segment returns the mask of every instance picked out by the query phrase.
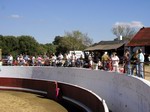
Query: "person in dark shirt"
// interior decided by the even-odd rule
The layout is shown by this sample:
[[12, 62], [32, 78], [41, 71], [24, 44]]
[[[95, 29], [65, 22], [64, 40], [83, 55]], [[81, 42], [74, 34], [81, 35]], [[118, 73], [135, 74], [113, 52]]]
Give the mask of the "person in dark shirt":
[[126, 49], [124, 55], [124, 72], [128, 74], [131, 74], [130, 63], [130, 53], [128, 49]]
[[134, 73], [134, 69], [135, 71], [136, 77], [138, 73], [138, 50], [136, 50], [136, 51], [133, 55], [131, 59], [132, 62], [131, 75], [135, 74]]

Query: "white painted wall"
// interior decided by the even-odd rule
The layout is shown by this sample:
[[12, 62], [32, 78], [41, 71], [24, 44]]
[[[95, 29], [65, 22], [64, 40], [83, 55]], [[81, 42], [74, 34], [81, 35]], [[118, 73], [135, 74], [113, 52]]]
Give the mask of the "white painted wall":
[[0, 73], [0, 77], [8, 77], [29, 78], [38, 79], [55, 80], [68, 83], [74, 84], [88, 89], [94, 92], [98, 95], [105, 100], [109, 108], [114, 112], [150, 112], [150, 82], [140, 78], [132, 76], [126, 76], [125, 74], [121, 74], [96, 70], [92, 70], [75, 68], [65, 68], [41, 67], [6, 67], [2, 66], [1, 69]]

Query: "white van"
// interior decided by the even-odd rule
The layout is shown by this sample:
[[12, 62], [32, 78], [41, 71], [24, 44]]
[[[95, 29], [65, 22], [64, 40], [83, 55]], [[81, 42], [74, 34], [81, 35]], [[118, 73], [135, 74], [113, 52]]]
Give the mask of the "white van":
[[72, 55], [72, 53], [75, 53], [77, 59], [81, 57], [81, 54], [84, 59], [84, 55], [83, 51], [69, 51], [69, 54]]

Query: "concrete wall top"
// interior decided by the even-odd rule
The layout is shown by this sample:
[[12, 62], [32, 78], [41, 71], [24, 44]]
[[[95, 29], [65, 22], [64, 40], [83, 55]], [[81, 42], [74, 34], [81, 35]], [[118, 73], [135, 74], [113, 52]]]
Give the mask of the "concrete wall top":
[[98, 95], [103, 99], [105, 99], [107, 105], [108, 105], [109, 109], [113, 111], [114, 112], [150, 112], [150, 94], [149, 96], [150, 90], [150, 82], [140, 78], [132, 76], [128, 76], [124, 74], [120, 74], [112, 72], [109, 72], [97, 70], [93, 70], [76, 68], [66, 68], [60, 67], [56, 68], [50, 67], [8, 67], [2, 66], [0, 69], [1, 69], [0, 73], [0, 77], [5, 77], [26, 78], [40, 79], [49, 80], [55, 80], [80, 86], [88, 89], [92, 91]]

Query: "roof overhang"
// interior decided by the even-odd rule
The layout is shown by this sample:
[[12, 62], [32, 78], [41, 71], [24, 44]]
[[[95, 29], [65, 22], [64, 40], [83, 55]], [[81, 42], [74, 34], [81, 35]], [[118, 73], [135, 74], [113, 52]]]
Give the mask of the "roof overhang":
[[101, 44], [90, 47], [86, 49], [85, 50], [85, 51], [89, 51], [100, 50], [108, 50], [117, 49], [125, 44], [123, 43], [116, 43], [114, 44]]

